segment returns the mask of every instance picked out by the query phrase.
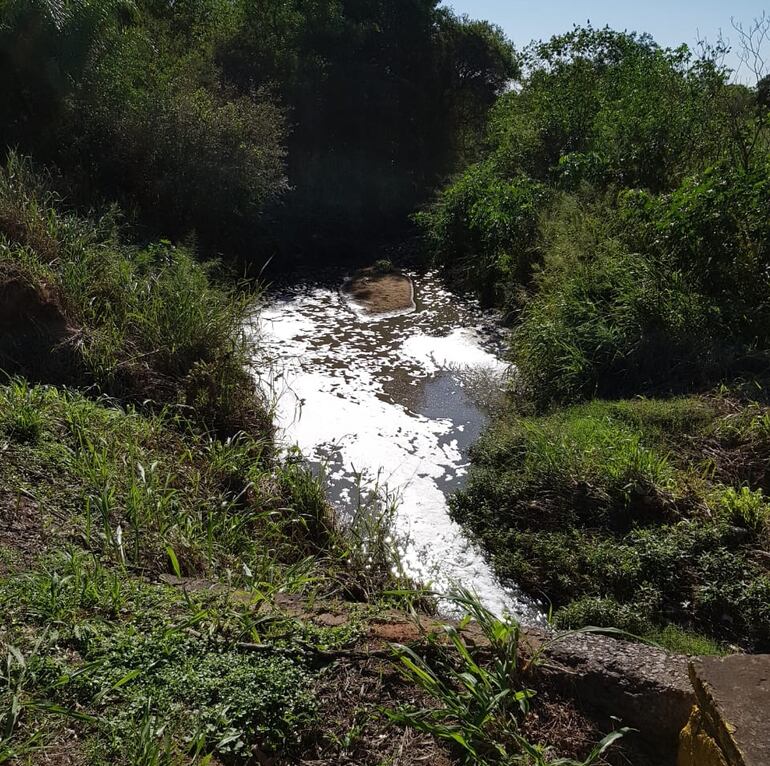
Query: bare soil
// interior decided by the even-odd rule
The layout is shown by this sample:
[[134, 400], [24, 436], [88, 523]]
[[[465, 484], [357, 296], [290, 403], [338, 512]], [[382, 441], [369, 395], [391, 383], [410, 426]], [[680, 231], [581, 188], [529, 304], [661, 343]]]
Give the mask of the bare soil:
[[400, 273], [377, 274], [372, 270], [368, 269], [360, 272], [342, 288], [368, 313], [373, 315], [404, 311], [414, 308], [414, 287], [410, 278]]
[[0, 271], [0, 369], [12, 374], [22, 374], [32, 379], [48, 381], [63, 379], [73, 364], [70, 344], [77, 331], [69, 325], [60, 298], [52, 287], [42, 283], [33, 284], [22, 275], [6, 268]]

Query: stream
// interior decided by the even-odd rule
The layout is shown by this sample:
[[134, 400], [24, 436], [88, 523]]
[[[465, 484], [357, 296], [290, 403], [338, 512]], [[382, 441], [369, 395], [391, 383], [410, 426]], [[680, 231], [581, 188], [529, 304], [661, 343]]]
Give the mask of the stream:
[[377, 483], [398, 499], [393, 531], [403, 543], [403, 563], [408, 575], [441, 591], [454, 583], [475, 590], [485, 605], [496, 613], [510, 612], [525, 620], [537, 619], [538, 609], [517, 588], [499, 583], [480, 550], [448, 515], [448, 497], [462, 486], [468, 469], [468, 451], [485, 427], [487, 416], [472, 393], [478, 386], [474, 381], [491, 379], [493, 387], [501, 386], [508, 366], [500, 359], [504, 338], [495, 316], [483, 313], [475, 299], [450, 291], [435, 272], [413, 274], [416, 309], [396, 315], [369, 316], [339, 289], [341, 282], [306, 282], [271, 290], [260, 314], [261, 343], [270, 358], [270, 378], [261, 380], [275, 400], [279, 440], [286, 447], [297, 445], [316, 467], [324, 466], [331, 499], [343, 513], [356, 500], [359, 480]]

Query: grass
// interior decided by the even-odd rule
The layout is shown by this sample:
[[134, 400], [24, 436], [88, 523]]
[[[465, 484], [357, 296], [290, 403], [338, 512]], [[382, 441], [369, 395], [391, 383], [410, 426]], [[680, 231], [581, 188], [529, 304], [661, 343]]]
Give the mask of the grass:
[[[52, 337], [7, 336], [0, 351], [3, 367], [56, 383], [89, 383], [100, 392], [135, 402], [153, 400], [160, 405], [180, 406], [205, 426], [230, 435], [241, 429], [266, 434], [271, 429], [267, 412], [246, 369], [256, 355], [254, 337], [244, 331], [252, 311], [253, 296], [214, 280], [217, 264], [200, 264], [190, 249], [163, 241], [139, 247], [125, 243], [116, 209], [98, 217], [85, 218], [67, 210], [64, 200], [53, 190], [53, 179], [34, 170], [29, 160], [12, 153], [0, 173], [0, 286], [12, 285], [21, 305], [14, 308], [18, 315], [7, 319], [20, 328], [35, 311]], [[58, 365], [51, 363], [52, 350], [61, 358]]]
[[768, 601], [770, 581], [763, 557], [770, 548], [768, 505], [764, 495], [765, 411], [759, 405], [713, 396], [654, 400], [596, 401], [532, 417], [509, 415], [500, 419], [475, 447], [473, 468], [467, 488], [454, 501], [453, 514], [476, 533], [491, 552], [497, 571], [553, 605], [558, 626], [576, 628], [587, 624], [620, 628], [656, 641], [676, 651], [718, 653], [729, 643], [760, 651], [770, 646]]
[[[47, 749], [56, 733], [57, 715], [73, 719], [94, 762], [127, 763], [203, 763], [209, 751], [244, 761], [255, 743], [270, 749], [289, 749], [315, 720], [315, 702], [310, 668], [300, 653], [282, 654], [278, 648], [263, 653], [244, 651], [221, 618], [246, 620], [250, 615], [249, 605], [226, 603], [205, 593], [199, 596], [142, 582], [126, 571], [106, 569], [97, 558], [75, 549], [66, 554], [52, 554], [27, 575], [0, 580], [0, 595], [6, 620], [0, 637], [9, 654], [7, 677], [0, 694], [19, 699], [13, 728], [7, 725], [4, 743], [28, 750], [31, 743]], [[268, 643], [272, 635], [313, 638], [278, 614], [253, 620]], [[36, 641], [26, 660], [18, 647], [27, 645]]]
[[[352, 612], [339, 627], [315, 626], [276, 605], [291, 594], [301, 605], [347, 593], [358, 582], [357, 596], [371, 600], [362, 610], [378, 614], [381, 589], [403, 588], [406, 582], [390, 574], [396, 566], [383, 547], [384, 521], [372, 527], [359, 526], [352, 536], [336, 525], [321, 484], [295, 452], [278, 461], [266, 442], [244, 434], [223, 441], [202, 434], [173, 409], [142, 412], [103, 397], [95, 400], [78, 392], [15, 380], [0, 389], [0, 514], [5, 519], [0, 541], [9, 552], [0, 568], [0, 604], [4, 617], [0, 645], [9, 658], [5, 681], [0, 684], [0, 710], [7, 710], [0, 746], [2, 761], [58, 751], [62, 725], [74, 729], [89, 762], [125, 764], [206, 764], [213, 755], [228, 762], [249, 762], [255, 750], [289, 755], [306, 741], [324, 736], [319, 718], [318, 659], [359, 639], [359, 624]], [[200, 578], [208, 585], [199, 593], [158, 584], [166, 575]], [[19, 428], [35, 412], [34, 428]]]
[[365, 502], [348, 530], [337, 522], [325, 498], [324, 487], [295, 452], [278, 462], [271, 455], [270, 443], [244, 434], [221, 441], [198, 433], [174, 410], [143, 414], [109, 400], [94, 401], [76, 392], [29, 384], [19, 378], [0, 389], [0, 439], [5, 439], [0, 475], [0, 485], [25, 493], [44, 509], [48, 527], [55, 530], [55, 541], [71, 540], [116, 565], [159, 574], [165, 572], [188, 576], [208, 576], [226, 572], [229, 582], [269, 596], [279, 590], [326, 593], [349, 592], [354, 582], [360, 598], [376, 598], [378, 593], [405, 583], [395, 562], [395, 545], [387, 533], [387, 516], [372, 516]]
[[[521, 630], [516, 621], [509, 617], [498, 618], [482, 605], [474, 594], [466, 590], [460, 590], [443, 597], [461, 609], [466, 616], [458, 625], [445, 625], [441, 633], [430, 636], [433, 651], [430, 660], [406, 646], [396, 645], [394, 650], [405, 677], [428, 694], [433, 704], [420, 708], [403, 706], [387, 715], [398, 724], [429, 733], [452, 744], [459, 755], [461, 762], [481, 766], [504, 766], [508, 764], [529, 764], [533, 766], [592, 766], [627, 731], [623, 729], [612, 732], [595, 745], [584, 759], [554, 758], [547, 748], [533, 745], [522, 732], [521, 723], [529, 711], [536, 692], [525, 684], [523, 664], [531, 667], [539, 662], [539, 656], [527, 658], [520, 645]], [[489, 646], [485, 648], [490, 657], [482, 661], [462, 633], [472, 620]]]

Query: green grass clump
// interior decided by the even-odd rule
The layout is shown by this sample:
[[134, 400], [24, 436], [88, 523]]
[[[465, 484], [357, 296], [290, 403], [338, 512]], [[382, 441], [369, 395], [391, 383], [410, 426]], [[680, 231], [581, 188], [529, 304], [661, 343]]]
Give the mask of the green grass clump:
[[[596, 401], [540, 416], [501, 418], [476, 445], [468, 486], [453, 501], [452, 514], [476, 533], [490, 550], [497, 572], [553, 604], [558, 625], [574, 627], [590, 624], [617, 628], [674, 646], [679, 639], [666, 628], [759, 650], [770, 646], [768, 600], [770, 584], [763, 552], [769, 550], [767, 502], [762, 490], [745, 486], [743, 476], [757, 473], [765, 456], [757, 411], [738, 426], [731, 412], [737, 405], [721, 398], [692, 397], [667, 400]], [[704, 460], [703, 449], [707, 447], [712, 458]]]
[[8, 386], [6, 406], [0, 410], [0, 431], [14, 442], [34, 444], [38, 442], [41, 436], [43, 428], [43, 418], [40, 408], [43, 397], [37, 392], [17, 381]]
[[35, 440], [10, 437], [0, 465], [0, 485], [26, 494], [44, 505], [55, 539], [77, 539], [90, 550], [116, 564], [142, 567], [149, 571], [201, 575], [229, 572], [230, 581], [272, 592], [277, 588], [337, 588], [338, 579], [356, 576], [347, 572], [345, 536], [335, 526], [319, 482], [296, 456], [281, 462], [270, 459], [269, 443], [243, 435], [222, 442], [197, 433], [179, 415], [169, 411], [149, 415], [122, 408], [110, 400], [93, 401], [78, 393], [47, 387], [32, 387], [19, 379], [0, 390], [0, 433], [4, 433], [32, 407], [35, 413]]
[[[392, 721], [417, 731], [428, 733], [451, 744], [458, 754], [461, 763], [476, 766], [501, 766], [524, 763], [540, 766], [590, 766], [601, 761], [602, 755], [628, 731], [621, 729], [611, 733], [595, 746], [584, 760], [552, 758], [548, 748], [531, 744], [522, 732], [521, 723], [536, 693], [525, 685], [524, 665], [536, 666], [540, 660], [540, 652], [529, 658], [520, 643], [521, 631], [517, 622], [508, 616], [498, 618], [482, 605], [474, 594], [461, 590], [445, 596], [465, 614], [459, 625], [444, 625], [443, 630], [428, 636], [432, 650], [427, 658], [402, 645], [393, 646], [400, 672], [408, 681], [422, 689], [430, 698], [431, 707], [402, 706], [386, 713]], [[489, 644], [484, 648], [490, 659], [480, 658], [462, 632], [472, 620]]]
[[[498, 479], [487, 495], [473, 496], [473, 488], [468, 490], [468, 502], [490, 508], [540, 527], [562, 527], [565, 522], [606, 523], [627, 527], [639, 516], [664, 514], [675, 487], [676, 470], [664, 445], [645, 439], [642, 433], [627, 423], [625, 418], [613, 417], [611, 406], [595, 403], [543, 417], [503, 418], [474, 447], [474, 458], [479, 472]], [[459, 514], [467, 505], [462, 494], [458, 504]]]
[[[51, 181], [34, 172], [29, 161], [11, 153], [0, 175], [0, 286], [11, 281], [30, 285], [46, 311], [58, 321], [58, 335], [42, 345], [26, 348], [26, 335], [14, 347], [11, 333], [0, 350], [0, 360], [7, 371], [30, 372], [51, 382], [96, 386], [99, 391], [125, 399], [185, 406], [187, 414], [207, 426], [231, 433], [240, 429], [267, 432], [271, 426], [247, 369], [256, 353], [254, 343], [245, 330], [252, 308], [246, 293], [213, 284], [214, 264], [199, 264], [191, 250], [163, 241], [140, 248], [124, 243], [115, 210], [97, 218], [84, 218], [66, 210], [61, 198], [51, 190]], [[66, 372], [41, 361], [55, 349], [70, 353]], [[22, 327], [36, 306], [21, 305], [15, 326]]]
[[554, 616], [554, 622], [557, 627], [563, 629], [579, 629], [588, 626], [617, 629], [627, 633], [629, 637], [638, 637], [661, 646], [671, 652], [695, 656], [718, 655], [727, 653], [724, 645], [703, 635], [671, 623], [662, 628], [654, 627], [655, 621], [649, 602], [638, 601], [621, 603], [610, 597], [583, 597], [558, 610]]

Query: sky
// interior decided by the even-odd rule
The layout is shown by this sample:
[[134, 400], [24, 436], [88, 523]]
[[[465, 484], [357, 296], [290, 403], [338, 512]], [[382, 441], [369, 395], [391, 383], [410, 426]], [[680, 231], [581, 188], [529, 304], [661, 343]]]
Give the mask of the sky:
[[[636, 0], [632, 3], [625, 0], [586, 0], [580, 3], [573, 0], [540, 0], [536, 3], [522, 0], [447, 0], [446, 4], [454, 8], [458, 14], [467, 14], [473, 18], [486, 19], [499, 25], [519, 48], [533, 39], [544, 39], [568, 30], [576, 23], [583, 24], [589, 19], [594, 27], [609, 26], [616, 29], [651, 33], [658, 43], [665, 46], [676, 46], [683, 42], [694, 48], [698, 38], [715, 41], [721, 28], [726, 39], [737, 40], [731, 25], [731, 17], [746, 24], [766, 10], [770, 13], [770, 0]], [[733, 67], [738, 61], [733, 57], [729, 64]]]

